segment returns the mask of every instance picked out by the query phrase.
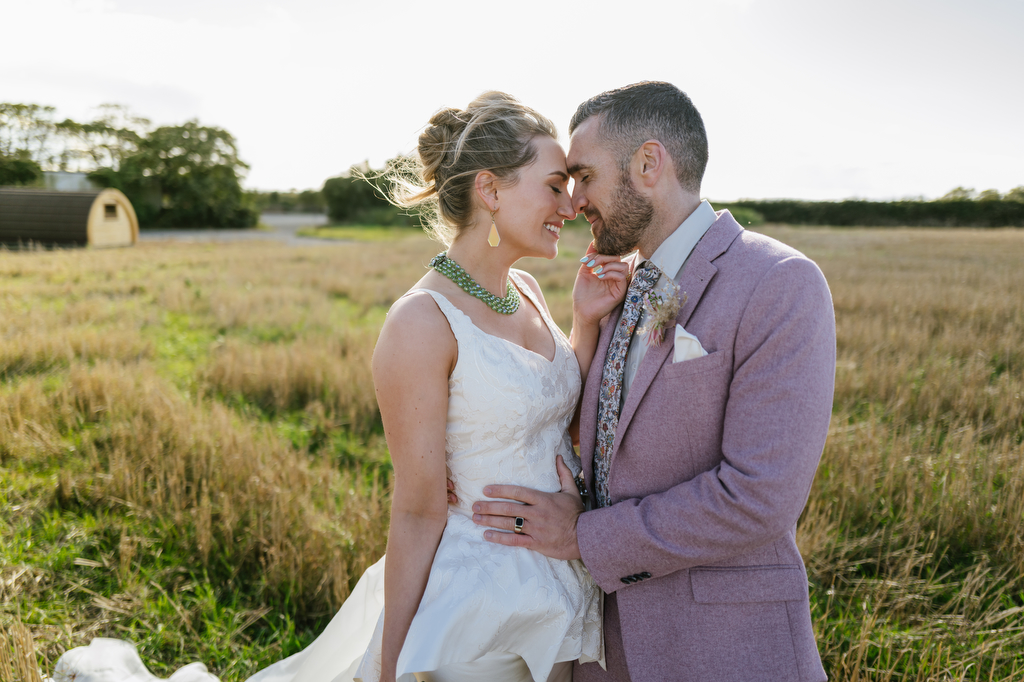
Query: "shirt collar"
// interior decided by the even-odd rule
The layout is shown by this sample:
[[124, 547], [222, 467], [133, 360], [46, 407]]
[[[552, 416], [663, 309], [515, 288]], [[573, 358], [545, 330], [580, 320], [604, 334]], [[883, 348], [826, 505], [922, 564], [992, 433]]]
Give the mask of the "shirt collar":
[[667, 276], [674, 280], [695, 246], [718, 217], [713, 208], [707, 200], [703, 200], [699, 206], [687, 217], [679, 227], [668, 236], [656, 250], [649, 260]]

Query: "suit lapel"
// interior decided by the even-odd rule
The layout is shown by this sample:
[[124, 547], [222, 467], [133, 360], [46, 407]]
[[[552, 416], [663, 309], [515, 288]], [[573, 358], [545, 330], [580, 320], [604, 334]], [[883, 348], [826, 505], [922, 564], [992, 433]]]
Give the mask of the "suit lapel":
[[[685, 294], [686, 301], [676, 319], [676, 323], [685, 326], [700, 302], [708, 286], [718, 270], [713, 263], [729, 246], [743, 230], [727, 211], [723, 211], [695, 247], [689, 259], [676, 279], [681, 295]], [[620, 445], [625, 433], [638, 406], [674, 345], [670, 337], [668, 336], [660, 345], [649, 348], [640, 365], [631, 385], [619, 419], [612, 451], [613, 458]]]

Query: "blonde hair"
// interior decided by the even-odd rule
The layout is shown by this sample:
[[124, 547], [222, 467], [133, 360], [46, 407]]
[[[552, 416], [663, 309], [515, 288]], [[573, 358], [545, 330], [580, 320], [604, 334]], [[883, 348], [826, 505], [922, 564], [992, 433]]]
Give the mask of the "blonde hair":
[[503, 92], [491, 91], [484, 93], [471, 102], [466, 109], [444, 108], [433, 115], [418, 141], [418, 160], [410, 158], [388, 170], [392, 202], [401, 207], [419, 209], [424, 217], [424, 228], [437, 240], [448, 246], [459, 233], [470, 225], [474, 208], [472, 197], [477, 173], [487, 170], [509, 185], [518, 181], [518, 171], [536, 160], [537, 151], [532, 143], [534, 137], [544, 135], [557, 139], [557, 130], [550, 120]]

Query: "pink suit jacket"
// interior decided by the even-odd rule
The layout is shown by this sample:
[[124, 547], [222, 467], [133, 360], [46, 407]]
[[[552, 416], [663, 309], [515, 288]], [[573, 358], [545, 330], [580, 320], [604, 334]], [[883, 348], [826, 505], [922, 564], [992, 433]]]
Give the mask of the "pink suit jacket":
[[[709, 355], [673, 364], [672, 331], [660, 346], [649, 348], [623, 405], [613, 447], [609, 478], [611, 506], [586, 512], [578, 519], [577, 534], [584, 563], [606, 593], [615, 593], [625, 659], [633, 682], [660, 680], [743, 681], [825, 680], [811, 625], [806, 573], [794, 536], [827, 435], [833, 398], [835, 363], [835, 323], [830, 291], [818, 267], [802, 254], [770, 238], [746, 231], [724, 210], [696, 247], [677, 280], [687, 299], [676, 321], [697, 336]], [[621, 308], [606, 318], [581, 405], [580, 450], [589, 490], [594, 490], [593, 471], [598, 394], [604, 359]]]

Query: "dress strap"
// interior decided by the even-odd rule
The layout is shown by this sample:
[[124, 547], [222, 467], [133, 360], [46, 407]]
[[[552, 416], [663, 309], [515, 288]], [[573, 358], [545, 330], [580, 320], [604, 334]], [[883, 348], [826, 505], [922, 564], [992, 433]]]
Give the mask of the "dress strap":
[[433, 298], [438, 307], [445, 316], [456, 338], [457, 343], [463, 341], [466, 334], [471, 334], [474, 327], [470, 318], [462, 311], [453, 304], [442, 294], [434, 290], [423, 288], [416, 288], [405, 293], [402, 298], [418, 292], [426, 292]]
[[516, 271], [510, 269], [509, 274], [520, 293], [526, 295], [538, 310], [543, 310], [539, 303], [533, 290]]
[[513, 270], [509, 271], [510, 276], [521, 293], [527, 297], [538, 311], [548, 327], [557, 343], [559, 338], [565, 335], [549, 315], [545, 307], [538, 298], [534, 291], [523, 279], [520, 275]]

